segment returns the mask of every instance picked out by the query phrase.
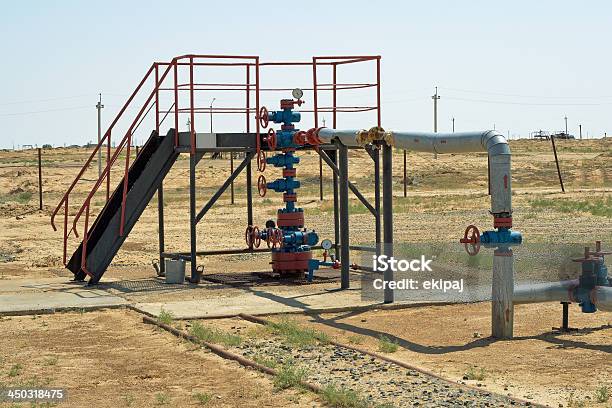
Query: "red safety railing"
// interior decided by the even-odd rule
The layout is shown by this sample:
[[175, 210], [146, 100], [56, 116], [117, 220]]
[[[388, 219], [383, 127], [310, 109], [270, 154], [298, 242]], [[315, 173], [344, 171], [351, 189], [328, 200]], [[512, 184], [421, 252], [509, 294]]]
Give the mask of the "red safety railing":
[[[333, 113], [333, 128], [337, 125], [336, 113], [377, 111], [378, 126], [380, 126], [380, 56], [334, 57], [313, 57], [312, 62], [269, 62], [261, 63], [258, 56], [192, 55], [177, 56], [169, 62], [154, 62], [120, 110], [101, 139], [92, 152], [51, 215], [52, 229], [57, 230], [55, 218], [63, 208], [63, 264], [67, 264], [67, 253], [68, 239], [72, 232], [78, 237], [77, 224], [84, 214], [81, 261], [81, 269], [91, 276], [86, 264], [89, 222], [91, 214], [91, 203], [93, 198], [103, 184], [106, 184], [106, 201], [110, 199], [111, 178], [113, 166], [120, 161], [120, 155], [125, 152], [125, 160], [121, 171], [123, 175], [123, 187], [121, 205], [120, 235], [125, 234], [125, 207], [129, 183], [128, 177], [131, 161], [132, 136], [155, 107], [155, 129], [159, 134], [160, 126], [171, 113], [174, 117], [175, 147], [179, 147], [179, 114], [189, 114], [190, 154], [196, 154], [196, 114], [244, 114], [246, 119], [246, 133], [251, 132], [251, 120], [255, 118], [256, 142], [257, 151], [259, 154], [261, 124], [258, 117], [260, 110], [260, 91], [289, 91], [294, 88], [278, 87], [260, 88], [260, 68], [266, 66], [312, 66], [313, 72], [312, 88], [301, 88], [313, 92], [313, 109], [301, 111], [313, 113], [315, 127], [318, 127], [318, 112], [329, 112]], [[106, 144], [106, 166], [88, 193], [83, 203], [76, 212], [69, 229], [69, 204], [76, 187], [98, 153], [103, 149]], [[233, 83], [199, 82], [195, 80], [195, 70], [200, 67], [228, 67], [226, 66], [245, 67], [246, 82], [238, 84]], [[337, 67], [341, 65], [367, 61], [376, 61], [376, 83], [337, 83]], [[195, 93], [211, 91], [238, 91], [245, 92], [245, 107], [196, 107]], [[337, 91], [362, 88], [376, 88], [377, 101], [375, 106], [336, 106]], [[333, 83], [317, 84], [317, 66], [331, 66], [333, 70]], [[331, 91], [333, 95], [332, 106], [321, 107], [317, 105], [319, 91]], [[126, 116], [127, 109], [137, 109], [138, 113], [123, 132], [118, 127], [119, 121]], [[161, 92], [170, 92], [174, 103], [166, 110], [160, 108], [160, 96]], [[113, 154], [111, 148], [111, 135], [119, 132], [122, 136]], [[179, 82], [179, 72], [182, 68], [188, 70], [188, 82]], [[180, 96], [181, 92], [189, 92], [189, 101], [184, 108]], [[154, 80], [152, 89], [149, 93], [145, 93], [145, 83]], [[144, 95], [146, 101], [140, 105], [135, 102], [136, 98]], [[255, 92], [255, 106], [251, 107], [251, 92]], [[251, 69], [254, 69], [255, 82], [251, 84]], [[172, 86], [163, 84], [171, 78]]]

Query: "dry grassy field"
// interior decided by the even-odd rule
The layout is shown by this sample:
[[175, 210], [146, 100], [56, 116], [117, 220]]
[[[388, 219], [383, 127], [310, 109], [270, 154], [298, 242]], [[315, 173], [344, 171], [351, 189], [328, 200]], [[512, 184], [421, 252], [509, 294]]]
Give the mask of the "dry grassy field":
[[[313, 395], [289, 391], [275, 392], [269, 380], [192, 348], [169, 335], [142, 325], [133, 311], [112, 311], [87, 314], [72, 313], [40, 317], [16, 317], [0, 319], [0, 331], [11, 336], [2, 336], [3, 361], [0, 382], [10, 382], [10, 369], [21, 364], [25, 376], [54, 383], [87, 382], [80, 388], [74, 388], [71, 404], [86, 404], [88, 392], [109, 403], [95, 406], [152, 406], [167, 397], [173, 406], [196, 406], [201, 385], [219, 400], [214, 406], [320, 406], [323, 402]], [[350, 316], [328, 315], [298, 318], [302, 324], [314, 326], [348, 342], [351, 336], [360, 335], [365, 347], [375, 348], [379, 333], [387, 333], [399, 340], [401, 358], [459, 381], [469, 367], [478, 366], [488, 373], [482, 382], [493, 390], [507, 392], [566, 407], [570, 396], [587, 405], [600, 406], [592, 396], [599, 386], [612, 384], [611, 366], [612, 338], [610, 313], [599, 312], [592, 318], [572, 310], [572, 322], [579, 328], [600, 328], [559, 337], [545, 335], [559, 318], [558, 305], [521, 306], [517, 311], [517, 341], [474, 345], [474, 332], [488, 337], [488, 304], [478, 304], [367, 313]], [[612, 248], [612, 140], [557, 141], [557, 146], [566, 193], [561, 193], [550, 143], [523, 139], [510, 142], [513, 154], [514, 228], [522, 232], [526, 243], [590, 243], [599, 239]], [[50, 227], [50, 215], [89, 154], [85, 149], [56, 148], [43, 150], [43, 211], [38, 211], [37, 151], [0, 151], [0, 279], [71, 276], [62, 266], [62, 234]], [[485, 154], [439, 155], [408, 153], [408, 194], [403, 198], [402, 151], [394, 152], [394, 218], [396, 243], [457, 242], [468, 224], [491, 227]], [[244, 173], [235, 182], [235, 204], [230, 204], [229, 189], [198, 226], [198, 249], [243, 248], [246, 219]], [[151, 262], [157, 255], [157, 204], [154, 197], [104, 277], [123, 279], [151, 278], [154, 274]], [[333, 238], [331, 171], [324, 167], [324, 201], [319, 201], [318, 156], [310, 152], [300, 153], [298, 204], [305, 209], [306, 226], [315, 229], [322, 238]], [[165, 180], [166, 246], [168, 251], [187, 251], [189, 246], [188, 157], [182, 155]], [[202, 207], [229, 174], [229, 160], [204, 158], [197, 167], [198, 207]], [[198, 260], [207, 273], [266, 270], [269, 254], [222, 256]], [[364, 207], [351, 196], [351, 244], [368, 244], [374, 240], [374, 220]], [[364, 151], [351, 150], [348, 176], [368, 198], [373, 198], [371, 160]], [[282, 206], [282, 198], [273, 192], [261, 199], [254, 188], [254, 219], [261, 226]], [[71, 198], [70, 214], [75, 214], [98, 174], [95, 161]], [[94, 214], [105, 203], [102, 192], [94, 198]], [[268, 168], [265, 174], [269, 181], [280, 175], [280, 170]], [[107, 359], [96, 356], [94, 346], [109, 353]], [[90, 340], [82, 343], [85, 348], [73, 353], [82, 336]], [[68, 256], [79, 242], [71, 236]], [[113, 184], [119, 182], [120, 173], [115, 172]], [[507, 369], [495, 369], [499, 360]], [[121, 346], [109, 351], [114, 340]], [[423, 330], [436, 320], [433, 330]], [[116, 370], [112, 377], [104, 370]], [[552, 312], [542, 319], [543, 311]]]

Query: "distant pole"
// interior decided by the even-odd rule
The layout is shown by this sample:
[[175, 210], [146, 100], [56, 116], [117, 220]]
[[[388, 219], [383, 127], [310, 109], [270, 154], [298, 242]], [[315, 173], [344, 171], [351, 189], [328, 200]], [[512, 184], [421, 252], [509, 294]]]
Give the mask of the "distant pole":
[[101, 111], [104, 106], [101, 102], [101, 92], [99, 95], [99, 100], [96, 106], [97, 112], [98, 134], [98, 173], [100, 178], [102, 171], [102, 159], [101, 154], [102, 154], [100, 146], [99, 147], [101, 140]]
[[582, 139], [582, 126], [583, 125], [579, 124], [579, 135], [581, 141]]
[[213, 131], [213, 104], [216, 99], [217, 98], [212, 98], [211, 102], [210, 103], [210, 132], [212, 135]]
[[567, 119], [568, 119], [566, 115], [564, 118], [565, 122], [565, 133], [566, 137], [568, 136], [568, 132]]
[[452, 121], [452, 131], [454, 134], [455, 130], [455, 119], [453, 116]]
[[440, 96], [438, 94], [438, 89], [436, 85], [435, 89], [435, 93], [432, 97], [432, 98], [434, 102], [433, 106], [434, 112], [434, 132], [437, 133], [437, 102], [440, 98]]
[[39, 210], [43, 210], [42, 186], [42, 166], [41, 153], [42, 149], [38, 147], [38, 174], [39, 194]]

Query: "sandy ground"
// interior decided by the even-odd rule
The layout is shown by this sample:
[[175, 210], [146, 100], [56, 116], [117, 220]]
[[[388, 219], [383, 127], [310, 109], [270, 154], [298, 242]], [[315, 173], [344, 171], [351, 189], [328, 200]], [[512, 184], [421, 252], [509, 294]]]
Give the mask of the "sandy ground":
[[[241, 368], [237, 363], [229, 362], [143, 322], [140, 315], [126, 310], [108, 310], [91, 313], [70, 313], [38, 316], [6, 317], [0, 319], [0, 383], [6, 387], [27, 384], [31, 387], [63, 388], [67, 390], [68, 400], [59, 405], [63, 407], [140, 407], [163, 406], [181, 407], [202, 406], [194, 394], [205, 393], [212, 397], [207, 407], [279, 407], [295, 406], [314, 407], [322, 405], [313, 394], [294, 391], [274, 391], [271, 379], [257, 372]], [[16, 365], [20, 368], [11, 372]]]
[[[589, 328], [566, 336], [550, 335], [551, 326], [559, 325], [560, 309], [558, 305], [522, 306], [516, 309], [517, 341], [491, 343], [486, 339], [490, 319], [487, 305], [465, 305], [339, 317], [323, 315], [318, 326], [329, 327], [330, 317], [341, 323], [337, 335], [359, 328], [366, 337], [366, 345], [374, 347], [379, 331], [396, 337], [402, 346], [397, 356], [458, 379], [471, 364], [486, 369], [488, 387], [502, 390], [507, 382], [510, 393], [567, 402], [568, 389], [575, 388], [580, 395], [591, 395], [594, 387], [610, 381], [610, 328], [599, 328], [610, 323], [610, 314], [581, 315], [573, 308], [571, 321], [575, 327]], [[148, 373], [155, 380], [145, 393], [139, 392], [148, 381], [125, 382], [125, 393], [133, 393], [140, 405], [145, 407], [164, 383], [177, 388], [161, 388], [177, 401], [188, 401], [193, 388], [216, 384], [223, 401], [236, 401], [239, 379], [250, 374], [200, 352], [194, 352], [170, 338], [140, 324], [139, 318], [119, 311], [81, 315], [66, 314], [39, 318], [5, 318], [0, 323], [13, 336], [2, 336], [5, 369], [13, 360], [43, 379], [53, 377], [56, 367], [51, 369], [38, 361], [42, 350], [52, 349], [59, 354], [57, 366], [62, 368], [58, 382], [89, 372], [95, 380], [80, 381], [74, 397], [86, 401], [88, 389], [107, 394], [110, 407], [123, 396], [113, 392], [119, 378], [129, 378], [135, 371]], [[553, 157], [548, 142], [513, 141], [514, 224], [528, 242], [586, 243], [599, 239], [612, 244], [612, 223], [609, 216], [612, 193], [612, 139], [596, 141], [558, 141], [558, 150], [567, 193], [560, 193]], [[35, 151], [0, 152], [0, 279], [71, 275], [62, 267], [62, 211], [55, 220], [60, 231], [54, 232], [48, 223], [52, 211], [78, 171], [87, 151], [61, 148], [43, 151], [44, 211], [37, 211]], [[395, 242], [457, 242], [469, 223], [489, 228], [486, 164], [485, 154], [441, 156], [408, 153], [408, 198], [402, 197], [402, 152], [394, 155]], [[245, 248], [243, 234], [246, 224], [244, 175], [235, 182], [236, 204], [230, 205], [228, 191], [198, 226], [198, 249]], [[106, 276], [128, 281], [152, 276], [151, 260], [157, 257], [157, 204], [154, 198], [112, 264]], [[184, 251], [188, 249], [188, 159], [182, 156], [165, 181], [166, 243], [168, 251]], [[324, 238], [333, 237], [330, 171], [325, 169], [325, 201], [318, 201], [318, 158], [306, 152], [297, 173], [303, 183], [298, 204], [306, 209], [306, 223]], [[269, 260], [266, 255], [242, 255], [201, 259], [208, 272], [267, 270]], [[198, 205], [202, 205], [229, 173], [228, 161], [205, 159], [198, 166]], [[373, 197], [370, 161], [365, 152], [351, 151], [350, 178], [369, 198]], [[351, 244], [373, 243], [374, 221], [354, 200], [355, 206], [351, 214]], [[263, 199], [255, 195], [255, 224], [263, 225], [282, 203], [279, 196], [271, 192]], [[70, 223], [97, 175], [95, 164], [85, 174], [70, 200]], [[286, 396], [270, 394], [270, 382], [255, 378], [251, 389], [263, 391], [262, 399], [244, 397], [239, 405], [258, 404], [268, 397], [284, 407]], [[93, 199], [94, 213], [104, 204], [103, 190]], [[281, 173], [269, 168], [265, 174], [270, 182]], [[69, 238], [68, 257], [78, 242], [74, 235]], [[117, 374], [104, 374], [98, 367], [111, 367]], [[125, 348], [115, 348], [112, 339], [126, 342]], [[209, 296], [196, 290], [182, 296]], [[193, 361], [206, 361], [212, 371]], [[113, 176], [113, 184], [120, 179], [117, 171]], [[543, 206], [536, 206], [537, 200], [548, 202]], [[76, 225], [82, 231], [83, 219]], [[475, 331], [484, 337], [473, 338]]]
[[556, 406], [567, 404], [571, 394], [586, 403], [595, 402], [595, 392], [598, 387], [612, 386], [612, 313], [582, 314], [574, 304], [570, 309], [570, 325], [577, 330], [570, 333], [560, 333], [551, 329], [560, 326], [561, 306], [556, 303], [516, 306], [514, 340], [508, 341], [495, 341], [490, 338], [490, 305], [485, 303], [419, 308], [391, 311], [376, 311], [291, 317], [298, 321], [330, 334], [343, 343], [359, 342], [361, 347], [377, 351], [380, 335], [398, 342], [399, 350], [392, 356], [459, 382], [471, 367], [477, 372], [484, 368], [485, 378], [479, 381], [465, 381], [472, 384], [483, 383], [489, 390]]

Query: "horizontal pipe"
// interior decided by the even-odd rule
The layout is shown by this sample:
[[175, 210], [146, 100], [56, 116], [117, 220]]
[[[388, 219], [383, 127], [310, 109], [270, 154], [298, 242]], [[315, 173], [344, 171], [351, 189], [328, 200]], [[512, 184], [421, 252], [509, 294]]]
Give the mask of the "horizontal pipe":
[[[526, 284], [515, 287], [513, 299], [515, 304], [538, 303], [553, 301], [566, 302], [574, 302], [570, 294], [578, 284], [578, 280], [569, 280], [560, 282], [546, 283]], [[605, 311], [612, 311], [612, 287], [596, 286], [594, 294], [591, 299], [598, 309]]]
[[[383, 131], [374, 132], [374, 137], [389, 142], [395, 147], [400, 149], [440, 154], [453, 153], [487, 152], [490, 160], [491, 184], [491, 214], [512, 214], [511, 197], [511, 153], [506, 138], [495, 130], [451, 133], [442, 133]], [[359, 146], [372, 141], [373, 138], [363, 137], [371, 133], [363, 130], [337, 130], [325, 128], [320, 128], [316, 133], [322, 143], [332, 143], [335, 139], [347, 146]]]

